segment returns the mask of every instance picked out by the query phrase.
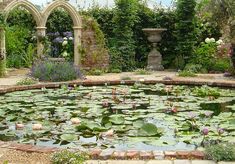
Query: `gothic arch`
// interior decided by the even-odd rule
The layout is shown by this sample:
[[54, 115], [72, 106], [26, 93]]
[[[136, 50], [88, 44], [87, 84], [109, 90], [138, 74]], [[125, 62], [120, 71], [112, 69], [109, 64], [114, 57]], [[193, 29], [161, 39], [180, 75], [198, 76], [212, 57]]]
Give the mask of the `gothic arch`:
[[45, 27], [46, 25], [47, 20], [52, 11], [59, 7], [61, 7], [67, 11], [71, 17], [73, 21], [74, 27], [81, 27], [82, 21], [81, 23], [81, 19], [78, 13], [74, 7], [69, 3], [67, 1], [63, 1], [59, 0], [58, 1], [54, 1], [47, 6], [43, 11], [43, 13], [42, 11], [43, 16], [41, 27]]
[[10, 12], [11, 11], [15, 8], [21, 6], [28, 10], [32, 15], [36, 22], [37, 26], [39, 26], [41, 21], [42, 17], [40, 13], [36, 7], [30, 2], [26, 0], [15, 0], [11, 2], [4, 8], [4, 12], [6, 16], [6, 18], [5, 18], [6, 20]]

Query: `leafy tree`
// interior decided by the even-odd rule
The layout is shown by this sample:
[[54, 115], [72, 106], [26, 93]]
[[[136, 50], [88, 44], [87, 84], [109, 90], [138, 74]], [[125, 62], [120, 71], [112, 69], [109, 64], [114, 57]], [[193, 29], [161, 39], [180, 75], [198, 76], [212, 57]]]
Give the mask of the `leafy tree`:
[[[138, 0], [116, 0], [115, 3], [116, 6], [114, 12], [114, 16], [112, 21], [114, 22], [114, 27], [113, 31], [114, 35], [111, 42], [111, 63], [114, 68], [117, 68], [122, 70], [125, 71], [133, 70], [135, 67], [135, 53], [136, 43], [133, 36], [134, 36], [133, 29], [134, 26], [138, 19], [137, 15], [138, 5]], [[119, 61], [118, 63], [116, 62]]]
[[195, 18], [195, 13], [196, 1], [194, 0], [178, 0], [177, 3], [176, 15], [177, 19], [176, 28], [176, 32], [177, 44], [176, 49], [177, 57], [178, 67], [182, 69], [185, 65], [186, 60], [190, 58], [191, 57], [193, 53], [193, 49], [195, 44], [197, 40], [196, 37]]

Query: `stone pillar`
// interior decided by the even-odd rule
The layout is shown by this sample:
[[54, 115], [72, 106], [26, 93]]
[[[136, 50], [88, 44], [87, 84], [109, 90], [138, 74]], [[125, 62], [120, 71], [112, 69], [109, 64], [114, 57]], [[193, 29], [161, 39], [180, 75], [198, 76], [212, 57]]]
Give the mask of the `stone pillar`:
[[6, 56], [5, 41], [5, 32], [4, 28], [0, 27], [0, 77], [4, 76], [6, 73]]
[[0, 60], [5, 60], [6, 56], [5, 41], [5, 32], [4, 28], [0, 27]]
[[80, 27], [75, 26], [74, 28], [73, 26], [74, 32], [74, 65], [81, 67], [81, 54], [79, 52], [79, 48], [81, 45], [81, 38], [82, 28]]
[[35, 28], [37, 29], [37, 34], [36, 32], [37, 40], [37, 56], [40, 57], [43, 55], [44, 55], [44, 45], [42, 40], [44, 39], [46, 32], [46, 27], [39, 27]]

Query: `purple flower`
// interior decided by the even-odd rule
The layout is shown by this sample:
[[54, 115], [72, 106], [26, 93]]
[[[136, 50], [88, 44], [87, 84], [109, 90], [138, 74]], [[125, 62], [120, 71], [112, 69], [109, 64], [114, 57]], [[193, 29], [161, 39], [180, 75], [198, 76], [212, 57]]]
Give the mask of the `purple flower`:
[[68, 31], [67, 32], [63, 32], [63, 36], [67, 37], [68, 38], [73, 36], [72, 32]]
[[58, 37], [54, 39], [53, 42], [56, 43], [61, 43], [65, 40], [61, 37]]
[[207, 111], [204, 113], [206, 117], [210, 117], [213, 113], [212, 111]]
[[205, 128], [202, 129], [202, 134], [204, 135], [208, 135], [209, 131], [209, 129], [205, 127]]
[[224, 129], [222, 128], [218, 128], [218, 130], [217, 130], [219, 135], [223, 134], [224, 133]]
[[197, 114], [193, 112], [189, 112], [188, 115], [190, 119], [194, 119], [197, 115]]

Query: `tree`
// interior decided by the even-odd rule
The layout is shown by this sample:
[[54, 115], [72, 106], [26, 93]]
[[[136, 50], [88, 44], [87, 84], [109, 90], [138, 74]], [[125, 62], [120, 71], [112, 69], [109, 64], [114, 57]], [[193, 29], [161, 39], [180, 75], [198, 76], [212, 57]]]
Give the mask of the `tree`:
[[176, 15], [177, 19], [176, 28], [176, 36], [178, 44], [176, 47], [177, 58], [178, 68], [180, 68], [182, 69], [185, 65], [186, 60], [190, 58], [190, 55], [191, 57], [193, 53], [193, 49], [197, 39], [196, 38], [195, 18], [195, 13], [196, 1], [194, 0], [178, 0], [177, 3]]

